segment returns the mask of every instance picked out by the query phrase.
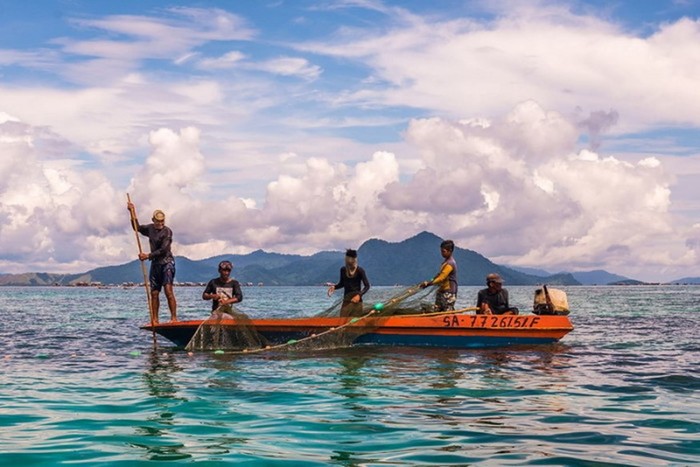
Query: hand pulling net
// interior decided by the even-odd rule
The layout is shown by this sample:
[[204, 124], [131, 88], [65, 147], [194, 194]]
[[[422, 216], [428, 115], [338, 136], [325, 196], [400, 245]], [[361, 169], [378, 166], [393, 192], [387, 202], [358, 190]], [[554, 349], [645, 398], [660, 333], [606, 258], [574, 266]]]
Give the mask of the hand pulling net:
[[[375, 309], [375, 317], [380, 316], [385, 317], [402, 314], [414, 314], [425, 313], [434, 311], [433, 299], [429, 299], [436, 287], [430, 287], [422, 289], [418, 284], [398, 290], [392, 289], [373, 289], [364, 296], [358, 310], [349, 315], [354, 317], [363, 316]], [[346, 315], [344, 308], [349, 309], [348, 299], [344, 298], [334, 303], [331, 307], [313, 316], [318, 318], [339, 317]], [[376, 304], [381, 304], [379, 311], [374, 308]]]
[[322, 328], [315, 333], [310, 331], [298, 337], [278, 343], [271, 344], [257, 332], [249, 317], [244, 313], [234, 309], [218, 309], [206, 320], [199, 327], [186, 347], [187, 350], [200, 350], [233, 351], [233, 353], [255, 353], [268, 350], [283, 349], [298, 351], [307, 351], [347, 347], [356, 343], [362, 343], [363, 336], [370, 334], [383, 324], [387, 317], [398, 315], [429, 313], [435, 311], [432, 298], [436, 287], [421, 288], [417, 285], [395, 291], [391, 289], [373, 289], [364, 296], [363, 302], [353, 303], [346, 297], [339, 300], [327, 309], [311, 317], [332, 323], [326, 328]]

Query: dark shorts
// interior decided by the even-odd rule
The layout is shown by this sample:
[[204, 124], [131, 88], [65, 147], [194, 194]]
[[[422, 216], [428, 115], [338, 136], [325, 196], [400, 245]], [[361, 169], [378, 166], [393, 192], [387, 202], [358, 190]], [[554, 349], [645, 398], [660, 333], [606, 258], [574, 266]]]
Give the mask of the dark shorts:
[[173, 263], [157, 264], [151, 263], [149, 278], [151, 290], [160, 292], [163, 286], [168, 284], [172, 285], [174, 282], [175, 272], [175, 264]]

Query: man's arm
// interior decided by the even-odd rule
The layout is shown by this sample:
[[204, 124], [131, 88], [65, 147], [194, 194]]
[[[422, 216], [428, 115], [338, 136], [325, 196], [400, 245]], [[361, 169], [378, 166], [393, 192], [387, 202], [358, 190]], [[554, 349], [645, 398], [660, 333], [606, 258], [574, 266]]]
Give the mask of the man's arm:
[[425, 288], [432, 285], [439, 285], [446, 280], [454, 268], [449, 264], [444, 263], [439, 272], [433, 279], [422, 282], [420, 285], [421, 288]]
[[444, 264], [440, 271], [436, 277], [431, 280], [432, 284], [440, 284], [447, 280], [449, 276], [453, 269], [452, 265], [448, 264]]
[[231, 297], [236, 299], [237, 300], [233, 303], [239, 303], [243, 300], [243, 296], [240, 284], [238, 281], [235, 281], [233, 288], [233, 297]]
[[[231, 284], [231, 297], [223, 299], [218, 303], [221, 305], [228, 305], [241, 302], [243, 297], [239, 281], [232, 280], [234, 281]], [[225, 288], [228, 289], [228, 287]]]
[[488, 300], [486, 296], [486, 292], [482, 290], [478, 292], [477, 299], [477, 307], [479, 308], [479, 312], [483, 314], [490, 315], [492, 314], [492, 310]]
[[333, 289], [338, 289], [344, 286], [345, 270], [344, 266], [340, 269], [340, 273], [339, 282], [333, 286], [335, 288]]
[[365, 269], [360, 268], [361, 274], [361, 279], [363, 286], [363, 287], [360, 292], [361, 297], [362, 296], [367, 292], [368, 292], [370, 288], [370, 284], [365, 271], [363, 270]]
[[344, 282], [344, 268], [343, 266], [340, 270], [340, 276], [339, 281], [336, 285], [331, 285], [328, 289], [327, 294], [329, 297], [339, 288], [343, 286]]
[[202, 295], [202, 299], [205, 300], [211, 300], [215, 298], [217, 298], [211, 295], [215, 295], [215, 289], [213, 283], [214, 282], [210, 280], [204, 290]]
[[130, 202], [127, 203], [127, 208], [130, 212], [131, 216], [133, 220], [131, 224], [133, 229], [144, 235], [148, 235], [148, 230], [147, 226], [142, 226], [139, 222], [135, 210], [135, 206]]

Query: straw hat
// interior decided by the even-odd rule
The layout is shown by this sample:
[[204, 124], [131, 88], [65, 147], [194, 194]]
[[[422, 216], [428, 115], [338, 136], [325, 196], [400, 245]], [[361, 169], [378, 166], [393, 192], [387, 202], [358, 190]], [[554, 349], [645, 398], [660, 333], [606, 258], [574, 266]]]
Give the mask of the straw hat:
[[163, 211], [159, 210], [155, 210], [153, 213], [152, 220], [155, 221], [161, 222], [165, 221], [165, 214]]

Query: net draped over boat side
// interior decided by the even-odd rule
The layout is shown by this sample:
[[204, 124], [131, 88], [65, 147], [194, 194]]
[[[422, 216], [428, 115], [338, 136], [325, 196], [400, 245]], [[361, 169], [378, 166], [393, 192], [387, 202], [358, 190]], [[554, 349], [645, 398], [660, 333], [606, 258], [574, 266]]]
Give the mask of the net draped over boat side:
[[[348, 347], [356, 343], [362, 343], [362, 336], [373, 333], [389, 317], [397, 315], [417, 314], [434, 311], [433, 304], [435, 287], [422, 289], [417, 285], [410, 287], [398, 289], [373, 289], [364, 296], [360, 311], [356, 308], [354, 314], [341, 321], [339, 325], [314, 335], [310, 334], [288, 346], [291, 350], [300, 351], [310, 351]], [[344, 305], [344, 300], [340, 300], [330, 307], [314, 316], [318, 318], [331, 318], [344, 316], [342, 309]]]
[[314, 332], [304, 333], [296, 339], [270, 345], [263, 336], [258, 333], [250, 318], [239, 310], [227, 307], [217, 309], [210, 318], [202, 322], [186, 347], [187, 350], [226, 350], [248, 352], [282, 348], [292, 351], [309, 351], [347, 347], [353, 345], [365, 335], [374, 332], [389, 317], [397, 315], [420, 314], [434, 311], [434, 297], [435, 287], [422, 288], [417, 285], [399, 289], [374, 289], [364, 296], [363, 302], [352, 305], [352, 314], [348, 316], [347, 311], [348, 300], [340, 299], [325, 310], [310, 317], [317, 318], [337, 318], [330, 327]]
[[239, 350], [264, 348], [268, 342], [256, 330], [249, 317], [244, 313], [230, 306], [224, 306], [215, 310], [209, 318], [202, 322], [186, 347], [187, 350]]

